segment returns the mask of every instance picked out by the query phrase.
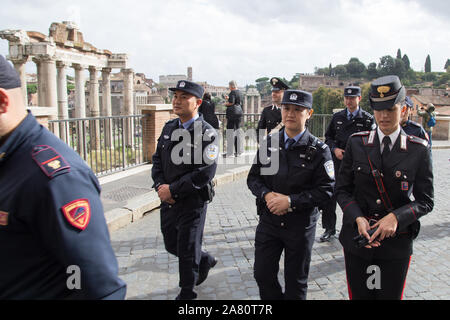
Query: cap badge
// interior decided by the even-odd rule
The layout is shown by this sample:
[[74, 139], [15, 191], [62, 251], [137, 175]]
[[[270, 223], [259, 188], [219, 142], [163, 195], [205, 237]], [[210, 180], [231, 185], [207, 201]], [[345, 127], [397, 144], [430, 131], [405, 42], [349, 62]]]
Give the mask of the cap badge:
[[278, 79], [274, 78], [272, 80], [272, 84], [275, 85], [278, 81]]
[[186, 84], [185, 82], [180, 82], [179, 85], [180, 88], [184, 88]]
[[388, 93], [390, 91], [390, 87], [388, 86], [381, 86], [377, 88], [377, 90], [380, 94], [380, 97], [383, 98], [384, 96], [384, 94]]
[[351, 94], [352, 92], [351, 88], [350, 90], [349, 88], [347, 91], [348, 94]]
[[294, 93], [290, 95], [290, 100], [292, 101], [296, 101], [298, 97], [297, 94]]

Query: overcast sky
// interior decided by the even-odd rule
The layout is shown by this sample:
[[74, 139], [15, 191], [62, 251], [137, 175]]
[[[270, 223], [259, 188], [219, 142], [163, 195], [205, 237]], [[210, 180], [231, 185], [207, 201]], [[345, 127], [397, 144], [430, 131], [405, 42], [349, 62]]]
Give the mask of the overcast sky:
[[[423, 70], [426, 56], [431, 55], [432, 71], [442, 71], [446, 61], [450, 56], [450, 0], [319, 0], [310, 1], [290, 0], [129, 0], [125, 1], [109, 0], [78, 0], [74, 1], [34, 0], [2, 0], [2, 9], [0, 13], [0, 29], [19, 29], [38, 31], [48, 35], [48, 28], [52, 22], [75, 21], [79, 26], [85, 40], [100, 49], [107, 49], [115, 53], [127, 53], [129, 57], [129, 66], [137, 72], [143, 72], [149, 78], [159, 81], [159, 75], [174, 74], [186, 74], [186, 66], [192, 66], [194, 81], [204, 81], [216, 85], [226, 85], [231, 78], [237, 81], [238, 85], [253, 84], [255, 79], [264, 76], [280, 76], [290, 80], [295, 73], [314, 73], [314, 68], [347, 63], [351, 57], [358, 57], [366, 66], [372, 62], [378, 63], [383, 54], [395, 56], [398, 48], [408, 55], [412, 66], [417, 71]], [[0, 39], [0, 54], [6, 55], [8, 51], [6, 40]], [[31, 71], [35, 65], [29, 62], [26, 69]]]

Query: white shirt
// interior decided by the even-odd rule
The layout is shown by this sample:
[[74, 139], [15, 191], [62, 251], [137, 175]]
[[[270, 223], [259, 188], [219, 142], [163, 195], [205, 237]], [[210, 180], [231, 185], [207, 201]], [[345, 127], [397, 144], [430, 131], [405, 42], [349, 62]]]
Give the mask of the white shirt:
[[[398, 126], [397, 130], [393, 132], [393, 133], [389, 135], [391, 142], [389, 145], [390, 150], [392, 150], [393, 146], [395, 143], [400, 133], [400, 126]], [[385, 136], [379, 128], [380, 127], [377, 127], [377, 131], [379, 139], [380, 145], [380, 152], [382, 153], [384, 148], [383, 139]]]

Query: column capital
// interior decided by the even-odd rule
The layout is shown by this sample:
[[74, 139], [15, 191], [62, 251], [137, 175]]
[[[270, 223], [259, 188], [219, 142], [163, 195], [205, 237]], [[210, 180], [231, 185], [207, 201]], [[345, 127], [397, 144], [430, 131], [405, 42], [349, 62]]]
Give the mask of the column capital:
[[80, 71], [78, 70], [83, 70], [87, 69], [87, 66], [85, 65], [80, 64], [76, 63], [72, 63], [72, 66], [74, 69]]
[[131, 68], [122, 68], [121, 71], [122, 73], [127, 74], [134, 73], [134, 70]]
[[101, 68], [96, 66], [88, 66], [88, 69], [90, 73], [95, 73], [101, 70]]
[[102, 73], [111, 73], [112, 69], [113, 68], [106, 67], [101, 69]]
[[33, 62], [38, 63], [44, 62], [49, 63], [56, 63], [56, 59], [52, 56], [48, 54], [40, 54], [42, 55], [37, 55], [32, 58]]
[[69, 63], [65, 61], [58, 61], [57, 59], [56, 63], [56, 67], [59, 68], [66, 68], [70, 66], [70, 63]]

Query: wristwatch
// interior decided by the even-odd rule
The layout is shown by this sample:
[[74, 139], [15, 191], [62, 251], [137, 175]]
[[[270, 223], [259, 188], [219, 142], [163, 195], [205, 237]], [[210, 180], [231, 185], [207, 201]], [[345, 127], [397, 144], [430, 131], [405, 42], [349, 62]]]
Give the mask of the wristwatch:
[[288, 212], [292, 212], [293, 211], [292, 207], [291, 200], [290, 196], [288, 196], [289, 207], [288, 208]]

